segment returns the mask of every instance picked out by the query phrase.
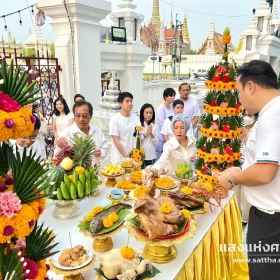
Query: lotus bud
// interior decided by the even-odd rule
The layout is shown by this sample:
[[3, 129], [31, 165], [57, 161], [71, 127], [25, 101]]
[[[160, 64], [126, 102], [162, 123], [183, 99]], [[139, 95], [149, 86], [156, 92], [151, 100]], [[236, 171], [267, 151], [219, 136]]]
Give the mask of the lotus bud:
[[40, 82], [40, 77], [37, 77], [36, 80], [38, 82]]
[[1, 79], [0, 82], [0, 84], [4, 84], [4, 79]]
[[227, 26], [223, 33], [225, 35], [230, 35], [230, 30]]
[[15, 125], [14, 121], [11, 119], [6, 119], [4, 123], [6, 128], [13, 128]]

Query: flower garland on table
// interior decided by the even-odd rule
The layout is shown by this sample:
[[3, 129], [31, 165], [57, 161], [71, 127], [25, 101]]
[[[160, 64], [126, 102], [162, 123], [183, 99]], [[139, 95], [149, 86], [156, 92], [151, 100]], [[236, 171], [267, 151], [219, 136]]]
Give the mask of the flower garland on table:
[[114, 212], [112, 213], [111, 213], [108, 217], [103, 220], [103, 225], [105, 228], [109, 228], [113, 226], [113, 224], [119, 220], [119, 219], [118, 215]]
[[[35, 223], [44, 210], [46, 206], [46, 199], [42, 198], [26, 203], [22, 204], [17, 194], [13, 192], [12, 178], [7, 178], [4, 183], [5, 184], [0, 186], [0, 243], [5, 243], [11, 240], [12, 237], [19, 238], [23, 238], [29, 235], [33, 228]], [[3, 181], [3, 177], [1, 177], [1, 184]]]
[[134, 258], [134, 256], [135, 252], [133, 248], [126, 246], [124, 247], [122, 247], [121, 250], [121, 254], [123, 258], [130, 260]]
[[101, 206], [96, 206], [96, 208], [95, 206], [87, 216], [86, 219], [89, 223], [95, 215], [104, 210], [105, 209]]
[[141, 148], [140, 133], [140, 132], [143, 129], [141, 123], [140, 123], [135, 127], [135, 131], [134, 135], [136, 138], [136, 148], [133, 148], [131, 152], [129, 153], [129, 157], [138, 163], [138, 167], [140, 167], [142, 165], [145, 158], [145, 152], [144, 148]]

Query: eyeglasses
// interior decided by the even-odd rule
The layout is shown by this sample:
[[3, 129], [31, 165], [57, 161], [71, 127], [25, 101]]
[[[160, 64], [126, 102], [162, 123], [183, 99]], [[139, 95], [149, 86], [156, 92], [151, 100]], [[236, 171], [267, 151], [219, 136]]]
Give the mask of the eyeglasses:
[[87, 114], [81, 114], [83, 115], [79, 114], [75, 114], [75, 118], [81, 119], [79, 118], [86, 119], [90, 116]]
[[22, 141], [25, 142], [28, 140], [31, 140], [29, 141], [34, 142], [38, 139], [39, 135], [38, 136], [26, 137], [21, 138]]

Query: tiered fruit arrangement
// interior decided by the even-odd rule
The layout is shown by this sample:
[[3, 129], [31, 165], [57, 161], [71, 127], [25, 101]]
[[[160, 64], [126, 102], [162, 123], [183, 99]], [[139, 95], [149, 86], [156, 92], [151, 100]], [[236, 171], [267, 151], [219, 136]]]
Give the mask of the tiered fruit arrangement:
[[94, 193], [98, 185], [98, 177], [95, 169], [91, 167], [92, 155], [95, 145], [90, 136], [85, 137], [74, 135], [72, 142], [72, 147], [67, 147], [63, 149], [55, 159], [57, 166], [52, 167], [47, 174], [49, 178], [42, 184], [47, 186], [46, 193], [52, 196], [53, 199], [64, 200], [71, 200], [80, 199], [93, 193]]
[[240, 151], [242, 143], [238, 138], [240, 137], [244, 123], [242, 116], [240, 115], [242, 108], [239, 102], [238, 93], [236, 90], [236, 65], [228, 63], [228, 57], [227, 46], [231, 41], [230, 30], [226, 27], [222, 40], [225, 45], [223, 59], [217, 66], [212, 66], [207, 73], [207, 77], [206, 86], [209, 90], [204, 99], [204, 112], [200, 118], [201, 130], [202, 137], [197, 142], [198, 156], [199, 158], [196, 163], [196, 171], [199, 178], [204, 182], [218, 183], [218, 179], [213, 176], [215, 172], [220, 172], [232, 166], [240, 166], [240, 161], [241, 155]]
[[[27, 154], [26, 149], [21, 156], [17, 150], [15, 154], [12, 147], [4, 142], [0, 142], [0, 157], [1, 161], [0, 180], [0, 279], [25, 279], [42, 280], [47, 279], [47, 271], [46, 258], [56, 253], [50, 251], [58, 244], [52, 244], [54, 237], [53, 232], [40, 226], [36, 223], [45, 208], [46, 201], [45, 200], [46, 194], [42, 193], [46, 187], [41, 185], [46, 178], [44, 165], [40, 159], [35, 160], [35, 154]], [[39, 90], [28, 93], [33, 89], [36, 82], [28, 86], [26, 85], [29, 78], [28, 73], [21, 71], [20, 66], [15, 70], [12, 60], [9, 70], [4, 58], [2, 58], [2, 66], [0, 70], [0, 124], [1, 132], [0, 141], [6, 141], [13, 138], [27, 137], [31, 135], [34, 129], [35, 118], [28, 109], [24, 106], [37, 100], [34, 96]]]
[[177, 179], [190, 179], [193, 175], [193, 170], [191, 164], [186, 163], [184, 164], [179, 164], [177, 165], [177, 169], [175, 173]]

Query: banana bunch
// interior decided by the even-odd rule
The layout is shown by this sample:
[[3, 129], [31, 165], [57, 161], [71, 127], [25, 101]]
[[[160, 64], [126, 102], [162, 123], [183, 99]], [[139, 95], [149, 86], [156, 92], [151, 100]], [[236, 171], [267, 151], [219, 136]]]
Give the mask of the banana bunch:
[[123, 173], [123, 168], [121, 166], [113, 164], [109, 164], [107, 165], [103, 168], [103, 172], [104, 174], [109, 176], [112, 175], [118, 175]]
[[58, 200], [72, 200], [80, 198], [84, 198], [82, 197], [89, 195], [95, 191], [98, 185], [98, 177], [95, 172], [95, 170], [91, 167], [83, 173], [82, 173], [78, 175], [75, 171], [72, 176], [67, 176], [69, 175], [64, 174], [64, 180], [61, 182], [60, 186], [57, 190], [57, 196]]

